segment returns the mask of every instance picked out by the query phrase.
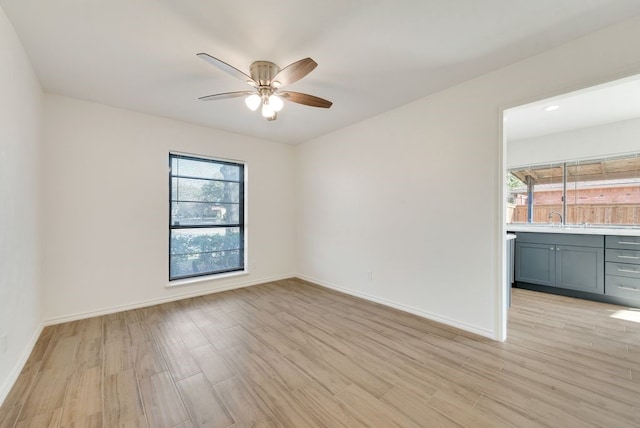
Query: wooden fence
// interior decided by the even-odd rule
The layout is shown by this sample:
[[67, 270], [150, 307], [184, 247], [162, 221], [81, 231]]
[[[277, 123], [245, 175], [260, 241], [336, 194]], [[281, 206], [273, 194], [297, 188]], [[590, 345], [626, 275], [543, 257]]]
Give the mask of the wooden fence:
[[[567, 217], [564, 223], [571, 224], [581, 224], [588, 223], [594, 225], [610, 224], [613, 225], [636, 225], [640, 224], [640, 205], [636, 204], [587, 204], [583, 205], [567, 205]], [[554, 211], [562, 213], [562, 205], [557, 204], [553, 205], [534, 205], [533, 223], [550, 223], [549, 214]], [[514, 223], [527, 223], [527, 205], [518, 205], [514, 207], [511, 222]], [[552, 221], [556, 223], [559, 222], [559, 217], [554, 214]]]

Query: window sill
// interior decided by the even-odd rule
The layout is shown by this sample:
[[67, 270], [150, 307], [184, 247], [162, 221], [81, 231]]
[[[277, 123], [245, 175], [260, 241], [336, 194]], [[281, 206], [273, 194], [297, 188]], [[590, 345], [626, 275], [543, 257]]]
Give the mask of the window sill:
[[169, 282], [164, 288], [171, 288], [190, 285], [194, 285], [199, 283], [212, 281], [248, 275], [250, 271], [246, 270], [238, 271], [220, 274], [214, 274], [210, 275], [191, 278], [182, 279]]

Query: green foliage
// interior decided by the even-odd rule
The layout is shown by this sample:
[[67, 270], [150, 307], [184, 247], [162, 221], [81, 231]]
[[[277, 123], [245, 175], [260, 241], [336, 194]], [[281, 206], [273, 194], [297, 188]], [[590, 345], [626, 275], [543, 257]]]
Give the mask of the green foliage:
[[520, 189], [524, 187], [526, 188], [526, 184], [524, 183], [512, 173], [508, 173], [507, 176], [507, 186], [509, 190]]
[[241, 236], [238, 229], [227, 229], [226, 234], [191, 234], [173, 233], [171, 239], [171, 261], [170, 268], [172, 277], [208, 272], [213, 272], [240, 267], [242, 256]]
[[515, 191], [524, 188], [522, 187], [526, 188], [526, 184], [524, 183], [512, 173], [508, 172], [507, 175], [507, 190], [508, 188], [507, 201], [509, 203], [515, 203], [515, 195], [519, 192]]

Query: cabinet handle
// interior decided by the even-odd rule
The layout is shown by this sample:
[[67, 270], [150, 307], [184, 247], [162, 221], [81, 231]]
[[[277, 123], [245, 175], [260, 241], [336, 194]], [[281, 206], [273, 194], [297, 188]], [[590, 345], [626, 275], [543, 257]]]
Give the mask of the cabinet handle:
[[640, 257], [636, 256], [631, 256], [619, 255], [618, 258], [623, 259], [640, 259]]
[[640, 289], [632, 288], [630, 287], [618, 286], [619, 289], [628, 290], [626, 291], [640, 292]]
[[618, 241], [618, 244], [629, 245], [640, 245], [640, 242], [623, 241]]
[[552, 251], [556, 248], [553, 247], [548, 248]]
[[620, 269], [619, 267], [618, 271], [620, 272], [631, 273], [640, 274], [640, 271], [628, 269]]

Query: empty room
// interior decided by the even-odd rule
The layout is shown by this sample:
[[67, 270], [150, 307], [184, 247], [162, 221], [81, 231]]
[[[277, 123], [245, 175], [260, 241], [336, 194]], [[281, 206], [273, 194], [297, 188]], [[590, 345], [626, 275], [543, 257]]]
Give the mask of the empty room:
[[640, 42], [640, 3], [636, 0], [405, 0], [281, 1], [109, 0], [0, 0], [0, 428], [29, 427], [640, 427]]

